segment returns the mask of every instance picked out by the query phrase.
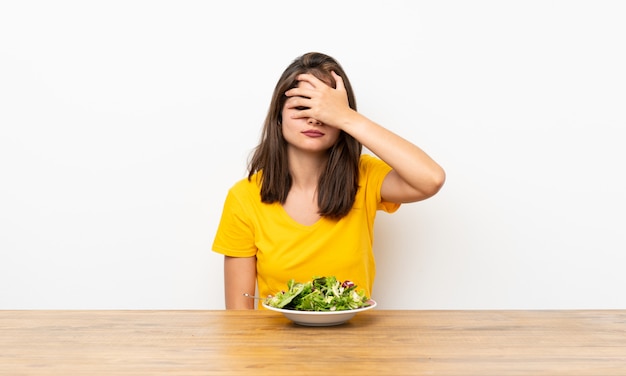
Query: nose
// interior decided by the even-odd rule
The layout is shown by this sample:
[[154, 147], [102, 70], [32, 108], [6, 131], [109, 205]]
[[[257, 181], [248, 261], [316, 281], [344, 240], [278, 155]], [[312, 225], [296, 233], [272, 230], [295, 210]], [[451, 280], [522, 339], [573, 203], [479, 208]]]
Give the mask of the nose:
[[315, 125], [320, 125], [323, 124], [319, 121], [313, 118], [309, 118], [308, 120], [308, 124]]

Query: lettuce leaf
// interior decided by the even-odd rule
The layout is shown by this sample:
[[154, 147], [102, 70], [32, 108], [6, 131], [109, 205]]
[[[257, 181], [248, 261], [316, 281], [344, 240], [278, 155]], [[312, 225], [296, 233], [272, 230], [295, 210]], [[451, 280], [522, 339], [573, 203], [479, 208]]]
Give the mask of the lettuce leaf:
[[287, 283], [288, 291], [282, 291], [271, 297], [269, 297], [264, 301], [267, 305], [278, 308], [308, 311], [338, 311], [355, 309], [368, 306], [368, 299], [363, 290], [357, 290], [355, 285], [350, 281], [341, 282], [333, 276], [327, 277], [315, 277], [310, 281], [304, 283], [291, 280]]

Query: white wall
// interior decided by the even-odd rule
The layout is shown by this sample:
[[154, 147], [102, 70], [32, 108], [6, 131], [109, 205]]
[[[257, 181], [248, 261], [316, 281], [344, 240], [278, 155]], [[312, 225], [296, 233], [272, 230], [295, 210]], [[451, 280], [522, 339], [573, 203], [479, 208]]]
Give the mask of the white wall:
[[448, 180], [442, 191], [430, 200], [405, 206], [393, 215], [378, 215], [375, 245], [379, 269], [374, 295], [381, 308], [452, 309], [626, 308], [626, 234], [626, 192], [624, 133], [626, 122], [626, 5], [619, 1], [323, 1], [302, 3], [286, 1], [48, 1], [1, 2], [0, 12], [0, 309], [118, 309], [222, 309], [222, 258], [210, 250], [227, 188], [244, 175], [247, 156], [256, 143], [274, 84], [285, 67], [300, 53], [317, 50], [335, 56], [345, 68], [355, 88], [360, 111], [424, 148], [447, 169]]

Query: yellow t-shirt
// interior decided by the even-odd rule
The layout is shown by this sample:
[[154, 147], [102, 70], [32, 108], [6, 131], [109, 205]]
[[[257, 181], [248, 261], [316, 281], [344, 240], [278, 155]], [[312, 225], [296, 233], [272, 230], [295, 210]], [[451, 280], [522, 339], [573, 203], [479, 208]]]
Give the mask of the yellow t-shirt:
[[375, 277], [375, 262], [372, 248], [375, 215], [378, 209], [390, 213], [396, 211], [400, 205], [395, 203], [382, 202], [380, 192], [384, 177], [392, 168], [379, 159], [364, 153], [359, 162], [359, 188], [353, 208], [348, 215], [338, 221], [322, 218], [310, 226], [300, 224], [289, 216], [280, 203], [266, 204], [260, 201], [260, 185], [255, 174], [250, 181], [246, 178], [236, 183], [229, 191], [225, 201], [221, 219], [213, 245], [214, 252], [235, 257], [257, 257], [257, 283], [260, 296], [274, 295], [279, 291], [287, 289], [287, 283], [291, 278], [303, 283], [315, 277], [334, 276], [340, 281], [351, 280], [370, 297]]

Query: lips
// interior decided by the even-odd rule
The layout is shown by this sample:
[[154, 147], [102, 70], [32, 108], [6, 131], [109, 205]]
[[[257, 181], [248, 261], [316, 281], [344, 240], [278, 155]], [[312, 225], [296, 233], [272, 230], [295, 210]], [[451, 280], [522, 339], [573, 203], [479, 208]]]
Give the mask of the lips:
[[306, 130], [301, 133], [309, 137], [320, 137], [324, 136], [324, 133], [316, 130]]

